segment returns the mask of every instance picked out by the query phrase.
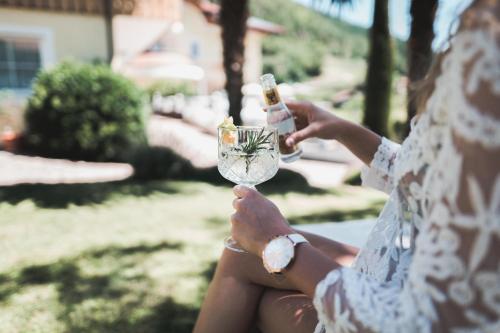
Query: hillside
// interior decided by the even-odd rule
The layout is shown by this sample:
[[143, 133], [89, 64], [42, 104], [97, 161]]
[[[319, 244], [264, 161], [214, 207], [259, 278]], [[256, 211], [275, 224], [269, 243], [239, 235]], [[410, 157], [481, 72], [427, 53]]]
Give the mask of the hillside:
[[[314, 11], [291, 0], [250, 0], [250, 7], [251, 15], [265, 19], [283, 26], [286, 30], [284, 35], [266, 37], [263, 47], [264, 57], [264, 71], [275, 73], [279, 81], [297, 82], [320, 73], [322, 61], [326, 53], [341, 58], [366, 58], [368, 51], [368, 30], [363, 28], [348, 24], [336, 18], [327, 16]], [[406, 54], [404, 42], [395, 39], [395, 69], [400, 72], [406, 72]]]

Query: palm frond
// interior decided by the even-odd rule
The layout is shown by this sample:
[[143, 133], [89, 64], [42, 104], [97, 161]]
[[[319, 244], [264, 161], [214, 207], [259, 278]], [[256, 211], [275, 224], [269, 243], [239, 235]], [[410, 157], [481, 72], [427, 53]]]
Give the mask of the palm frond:
[[339, 5], [337, 6], [342, 7], [344, 5], [348, 4], [352, 5], [355, 0], [311, 0], [311, 8], [319, 12], [326, 13], [324, 14], [328, 14], [332, 11], [331, 10], [334, 5]]

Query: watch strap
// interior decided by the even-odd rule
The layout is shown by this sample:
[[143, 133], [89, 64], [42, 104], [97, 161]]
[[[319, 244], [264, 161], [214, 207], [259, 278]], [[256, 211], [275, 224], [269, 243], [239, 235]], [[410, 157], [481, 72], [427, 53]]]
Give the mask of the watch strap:
[[291, 240], [294, 246], [301, 243], [308, 243], [309, 241], [303, 236], [301, 234], [295, 233], [296, 234], [291, 234], [287, 235], [287, 238]]

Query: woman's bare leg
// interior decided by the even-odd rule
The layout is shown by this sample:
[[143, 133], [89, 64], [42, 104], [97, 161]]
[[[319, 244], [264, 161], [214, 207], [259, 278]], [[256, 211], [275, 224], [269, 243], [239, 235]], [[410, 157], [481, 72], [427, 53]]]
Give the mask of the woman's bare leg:
[[[284, 290], [295, 290], [294, 286], [285, 279], [268, 274], [263, 267], [260, 258], [249, 254], [240, 254], [228, 250], [224, 250], [209, 288], [194, 329], [193, 333], [221, 333], [246, 332], [255, 324], [260, 301], [265, 288]], [[319, 236], [301, 232], [314, 246], [341, 264], [345, 265], [349, 264], [357, 253], [357, 249]]]
[[265, 284], [277, 288], [288, 289], [292, 287], [285, 280], [281, 282], [276, 280], [265, 271], [259, 258], [250, 254], [241, 254], [225, 249], [218, 263], [214, 277], [210, 285], [194, 329], [193, 333], [217, 333], [248, 332], [256, 320], [256, 313]]
[[280, 290], [269, 288], [264, 291], [259, 304], [258, 317], [258, 327], [262, 333], [312, 333], [317, 324], [317, 314], [310, 298], [299, 292], [293, 291]]

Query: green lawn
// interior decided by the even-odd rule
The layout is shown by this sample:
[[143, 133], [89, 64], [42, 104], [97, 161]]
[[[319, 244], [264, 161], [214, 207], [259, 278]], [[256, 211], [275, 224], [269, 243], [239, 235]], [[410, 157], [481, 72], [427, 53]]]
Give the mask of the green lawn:
[[[222, 248], [222, 240], [229, 230], [228, 217], [231, 213], [232, 192], [229, 186], [198, 182], [164, 181], [128, 182], [79, 185], [25, 185], [0, 189], [0, 332], [39, 332], [56, 333], [60, 332], [181, 333], [190, 332], [217, 258]], [[270, 196], [294, 224], [368, 217], [376, 214], [383, 204], [385, 197], [375, 192], [356, 187], [344, 186], [328, 192], [304, 186], [293, 186], [292, 182], [275, 183], [261, 189]]]

